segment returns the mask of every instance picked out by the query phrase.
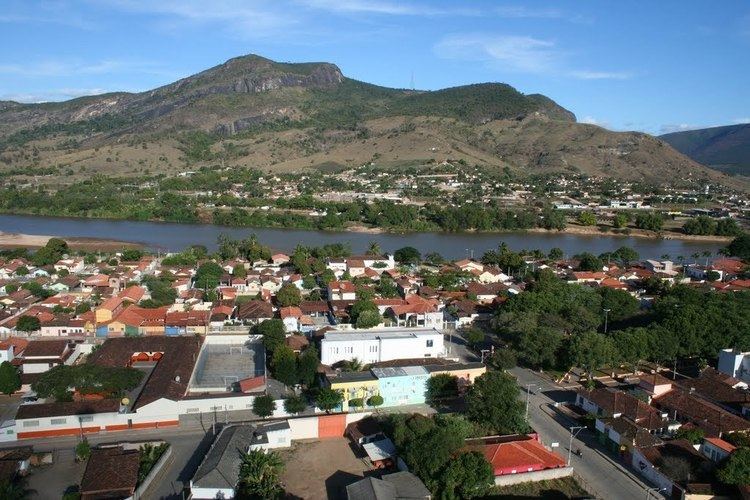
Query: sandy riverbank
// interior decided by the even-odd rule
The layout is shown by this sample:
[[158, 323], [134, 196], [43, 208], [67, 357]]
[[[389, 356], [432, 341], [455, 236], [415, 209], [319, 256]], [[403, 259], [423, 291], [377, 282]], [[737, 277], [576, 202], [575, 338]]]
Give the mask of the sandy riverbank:
[[[125, 248], [141, 248], [144, 246], [137, 243], [93, 238], [73, 237], [65, 237], [63, 238], [73, 250], [99, 251], [104, 251], [109, 252], [119, 250]], [[42, 235], [36, 235], [0, 232], [0, 248], [37, 248], [45, 246], [48, 240], [54, 236]]]

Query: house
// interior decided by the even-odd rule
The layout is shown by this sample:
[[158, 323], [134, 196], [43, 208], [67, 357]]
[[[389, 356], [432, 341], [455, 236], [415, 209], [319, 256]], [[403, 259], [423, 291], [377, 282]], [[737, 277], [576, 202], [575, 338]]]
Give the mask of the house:
[[459, 392], [463, 392], [471, 386], [476, 378], [486, 373], [486, 365], [479, 362], [471, 362], [467, 363], [460, 363], [440, 364], [426, 365], [425, 368], [431, 377], [441, 374], [448, 374], [457, 377], [458, 381]]
[[585, 411], [600, 417], [618, 418], [623, 417], [628, 419], [634, 423], [651, 431], [656, 431], [662, 429], [666, 426], [666, 414], [660, 411], [630, 394], [616, 389], [606, 388], [588, 389], [578, 389], [576, 396], [576, 404]]
[[351, 281], [331, 281], [327, 287], [327, 295], [329, 300], [356, 300], [356, 287]]
[[63, 364], [73, 352], [68, 340], [61, 339], [59, 340], [34, 340], [29, 343], [23, 352], [21, 358], [21, 370], [23, 374], [33, 374], [46, 372], [55, 366]]
[[717, 367], [718, 371], [735, 378], [750, 383], [750, 352], [743, 352], [733, 349], [724, 349], [719, 352], [719, 358]]
[[236, 308], [234, 317], [245, 324], [256, 325], [266, 320], [274, 318], [273, 306], [269, 303], [262, 300], [250, 300], [250, 301], [242, 303]]
[[32, 446], [19, 447], [0, 449], [0, 483], [6, 482], [11, 482], [19, 475], [23, 476], [29, 472], [30, 466], [30, 461], [33, 451]]
[[340, 361], [349, 360], [356, 358], [365, 363], [371, 363], [399, 359], [422, 358], [429, 357], [436, 358], [444, 354], [444, 338], [442, 333], [434, 329], [384, 329], [382, 330], [368, 330], [360, 333], [326, 332], [321, 342], [321, 362], [326, 365], [331, 365]]
[[301, 331], [301, 327], [303, 314], [300, 308], [296, 306], [281, 307], [279, 311], [286, 332], [289, 333]]
[[369, 442], [377, 441], [386, 437], [380, 425], [376, 419], [372, 417], [367, 417], [351, 423], [346, 426], [345, 435], [351, 439], [354, 443], [361, 446]]
[[211, 311], [207, 310], [192, 310], [188, 311], [183, 311], [167, 312], [165, 316], [164, 329], [166, 335], [207, 335], [209, 328]]
[[[691, 492], [691, 484], [699, 483], [702, 490], [712, 482], [712, 469], [711, 462], [703, 455], [697, 451], [689, 441], [681, 439], [675, 439], [657, 445], [637, 448], [633, 452], [631, 459], [632, 467], [669, 498], [686, 498], [686, 493]], [[674, 468], [663, 465], [675, 462], [685, 463], [685, 467]], [[709, 495], [702, 498], [713, 498], [712, 492], [710, 490], [700, 492]]]
[[430, 492], [418, 477], [409, 472], [403, 471], [381, 476], [379, 479], [372, 476], [367, 477], [351, 484], [346, 487], [346, 496], [347, 500], [430, 500], [431, 496]]
[[271, 260], [272, 264], [276, 266], [280, 266], [290, 262], [291, 258], [287, 255], [282, 253], [278, 253], [271, 256]]
[[224, 427], [214, 441], [190, 482], [191, 499], [212, 499], [221, 498], [230, 499], [235, 497], [241, 463], [244, 455], [252, 449], [266, 449], [290, 446], [290, 435], [288, 422], [282, 422], [257, 426], [251, 425], [229, 425]]
[[424, 403], [426, 399], [426, 384], [430, 376], [429, 372], [422, 366], [408, 366], [402, 367], [372, 368], [371, 372], [378, 378], [380, 395], [384, 399], [383, 406], [399, 406]]
[[124, 309], [123, 299], [118, 296], [113, 296], [106, 300], [95, 309], [95, 317], [97, 323], [102, 323], [110, 321]]
[[689, 422], [702, 429], [708, 437], [718, 437], [727, 432], [750, 432], [750, 422], [691, 392], [682, 388], [673, 388], [672, 390], [658, 397], [652, 398], [652, 404], [667, 414], [672, 419], [682, 423]]
[[407, 295], [404, 303], [388, 307], [385, 312], [385, 315], [391, 317], [397, 327], [443, 328], [443, 313], [440, 307], [441, 303], [437, 300], [433, 299], [425, 299], [417, 295]]
[[466, 440], [468, 450], [478, 451], [483, 454], [492, 468], [496, 485], [506, 485], [564, 477], [572, 474], [572, 467], [567, 466], [563, 458], [544, 447], [534, 435], [510, 435]]
[[699, 451], [712, 461], [717, 463], [721, 462], [734, 452], [736, 447], [720, 438], [708, 437], [703, 440]]
[[466, 272], [477, 271], [481, 273], [484, 269], [484, 266], [480, 263], [473, 260], [468, 259], [464, 259], [455, 262], [454, 265], [459, 269]]
[[336, 376], [328, 377], [327, 382], [331, 388], [340, 392], [343, 397], [341, 411], [350, 411], [350, 401], [354, 399], [360, 399], [364, 404], [371, 396], [379, 394], [379, 383], [378, 379], [370, 370], [359, 372], [342, 372]]
[[138, 483], [140, 460], [140, 454], [138, 449], [125, 449], [121, 446], [92, 448], [80, 485], [81, 500], [95, 500], [105, 498], [131, 498], [134, 494]]

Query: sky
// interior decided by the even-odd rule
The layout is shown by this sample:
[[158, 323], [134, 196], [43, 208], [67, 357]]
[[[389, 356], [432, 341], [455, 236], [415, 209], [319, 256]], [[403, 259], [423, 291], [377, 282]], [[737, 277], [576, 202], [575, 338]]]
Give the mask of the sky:
[[480, 82], [505, 82], [525, 93], [543, 93], [575, 113], [579, 120], [615, 130], [638, 130], [656, 134], [701, 127], [750, 122], [750, 0], [547, 0], [456, 0], [452, 1], [344, 0], [1, 0], [0, 15], [0, 100], [40, 102], [114, 91], [144, 91], [182, 78], [237, 56], [252, 53], [285, 62], [322, 61], [336, 63], [347, 77], [386, 86], [429, 90]]

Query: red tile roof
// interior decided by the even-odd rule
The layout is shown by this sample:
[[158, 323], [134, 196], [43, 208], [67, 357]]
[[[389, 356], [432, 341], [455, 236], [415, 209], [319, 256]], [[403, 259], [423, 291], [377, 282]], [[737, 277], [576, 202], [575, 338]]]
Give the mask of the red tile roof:
[[546, 449], [537, 441], [532, 439], [513, 441], [502, 443], [483, 445], [482, 452], [487, 460], [491, 465], [495, 476], [564, 467], [566, 466], [565, 459]]

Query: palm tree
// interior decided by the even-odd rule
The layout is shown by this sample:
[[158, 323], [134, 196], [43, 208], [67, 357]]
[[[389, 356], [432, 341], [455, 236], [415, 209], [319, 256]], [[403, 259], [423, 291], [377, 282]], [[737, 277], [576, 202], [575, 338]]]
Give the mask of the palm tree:
[[374, 241], [371, 241], [368, 246], [367, 255], [381, 256], [382, 254], [382, 250], [378, 242]]
[[280, 482], [280, 476], [285, 464], [276, 452], [256, 449], [257, 450], [251, 450], [242, 457], [239, 476], [240, 490], [243, 495], [250, 498], [259, 498], [270, 499], [279, 498], [283, 492]]
[[697, 252], [696, 252], [691, 255], [691, 256], [694, 260], [694, 264], [697, 263], [697, 259], [699, 258], [701, 254]]
[[36, 493], [35, 490], [27, 488], [27, 479], [24, 477], [19, 477], [15, 480], [5, 480], [0, 483], [0, 498], [10, 500], [26, 500]]
[[363, 367], [362, 363], [359, 359], [355, 357], [354, 359], [348, 360], [344, 362], [342, 367], [343, 371], [352, 372], [357, 372], [361, 371]]
[[662, 256], [661, 254], [661, 259], [664, 260], [668, 260], [670, 259], [670, 255], [668, 254], [663, 254]]
[[706, 258], [706, 266], [707, 268], [709, 261], [710, 256], [711, 258], [712, 253], [710, 250], [706, 250], [702, 252], [702, 256]]

